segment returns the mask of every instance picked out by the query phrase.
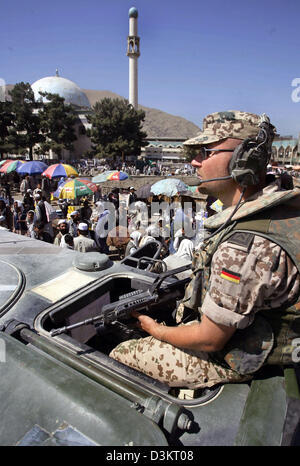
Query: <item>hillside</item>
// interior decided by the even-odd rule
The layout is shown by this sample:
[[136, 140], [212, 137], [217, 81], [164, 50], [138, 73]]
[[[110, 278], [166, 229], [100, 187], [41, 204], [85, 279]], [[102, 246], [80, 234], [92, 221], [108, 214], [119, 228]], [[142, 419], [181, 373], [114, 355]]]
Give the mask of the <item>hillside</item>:
[[[201, 129], [193, 123], [181, 117], [172, 115], [157, 109], [140, 106], [138, 107], [146, 112], [146, 116], [143, 129], [147, 132], [148, 137], [151, 137], [188, 138], [196, 136]], [[82, 89], [84, 91], [92, 105], [105, 97], [116, 98], [123, 98], [123, 97], [109, 91], [101, 91]]]
[[[157, 109], [140, 106], [138, 107], [145, 111], [146, 116], [143, 128], [147, 133], [147, 137], [158, 138], [162, 137], [167, 138], [180, 138], [187, 139], [196, 136], [201, 129], [193, 123], [181, 117], [172, 115]], [[92, 106], [98, 101], [106, 97], [113, 98], [125, 98], [110, 91], [102, 91], [83, 89], [82, 90], [87, 96]], [[6, 85], [6, 95], [13, 87], [13, 85]]]

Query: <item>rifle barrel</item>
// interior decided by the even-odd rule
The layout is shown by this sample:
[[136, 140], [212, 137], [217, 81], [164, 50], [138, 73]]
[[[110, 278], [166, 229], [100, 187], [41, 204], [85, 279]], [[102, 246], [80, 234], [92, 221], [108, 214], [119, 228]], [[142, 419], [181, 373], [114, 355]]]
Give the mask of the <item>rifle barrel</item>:
[[53, 336], [60, 335], [58, 334], [64, 333], [69, 330], [82, 326], [92, 324], [98, 320], [100, 320], [104, 317], [101, 315], [100, 315], [76, 323], [53, 330], [50, 331], [50, 335]]

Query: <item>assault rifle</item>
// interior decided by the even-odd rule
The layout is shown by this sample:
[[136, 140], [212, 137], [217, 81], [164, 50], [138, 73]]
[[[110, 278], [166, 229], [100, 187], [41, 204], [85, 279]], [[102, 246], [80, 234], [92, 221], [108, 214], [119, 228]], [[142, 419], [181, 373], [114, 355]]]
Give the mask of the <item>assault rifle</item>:
[[98, 328], [104, 329], [111, 328], [125, 332], [125, 337], [134, 337], [134, 331], [127, 329], [126, 325], [122, 324], [122, 321], [130, 320], [132, 311], [137, 311], [145, 309], [148, 313], [151, 307], [162, 304], [174, 299], [181, 299], [184, 294], [184, 287], [191, 279], [190, 277], [174, 280], [174, 282], [168, 283], [161, 286], [165, 279], [187, 270], [191, 268], [191, 265], [187, 265], [159, 274], [149, 289], [145, 291], [141, 290], [136, 290], [127, 294], [120, 296], [118, 301], [103, 305], [101, 314], [74, 324], [49, 331], [51, 336], [56, 336], [81, 326], [93, 324], [98, 324]]

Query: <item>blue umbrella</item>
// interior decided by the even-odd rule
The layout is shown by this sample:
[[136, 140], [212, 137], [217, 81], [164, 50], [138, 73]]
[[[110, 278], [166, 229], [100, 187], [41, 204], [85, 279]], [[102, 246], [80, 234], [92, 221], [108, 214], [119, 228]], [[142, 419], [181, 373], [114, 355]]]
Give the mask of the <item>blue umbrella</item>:
[[48, 166], [46, 163], [39, 161], [30, 161], [23, 164], [16, 170], [19, 174], [24, 175], [28, 174], [29, 175], [40, 174], [44, 171], [45, 171]]
[[187, 185], [182, 181], [181, 180], [176, 178], [171, 177], [159, 181], [152, 185], [151, 188], [151, 193], [155, 194], [156, 195], [165, 195], [169, 197], [176, 196], [174, 195], [186, 193], [188, 190], [188, 185]]

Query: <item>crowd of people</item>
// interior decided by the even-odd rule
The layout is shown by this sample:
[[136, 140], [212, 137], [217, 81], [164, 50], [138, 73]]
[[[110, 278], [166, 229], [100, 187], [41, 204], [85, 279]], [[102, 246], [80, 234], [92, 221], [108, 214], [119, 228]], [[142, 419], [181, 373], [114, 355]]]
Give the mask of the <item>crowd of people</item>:
[[95, 160], [89, 164], [88, 161], [71, 160], [71, 164], [85, 176], [93, 176], [96, 174], [109, 170], [116, 170], [125, 172], [131, 176], [160, 176], [183, 175], [187, 175], [191, 176], [195, 173], [195, 169], [188, 163], [180, 163], [176, 165], [160, 161], [155, 161], [147, 163], [143, 163], [139, 168], [135, 163], [123, 162], [101, 162]]
[[165, 200], [157, 197], [152, 197], [148, 199], [138, 199], [134, 186], [126, 188], [113, 188], [110, 192], [103, 194], [100, 184], [93, 195], [87, 198], [78, 198], [76, 202], [65, 199], [53, 200], [52, 194], [62, 180], [50, 180], [43, 176], [32, 176], [28, 175], [19, 180], [17, 192], [18, 201], [13, 198], [10, 186], [3, 177], [1, 181], [2, 193], [0, 200], [0, 228], [5, 228], [15, 233], [51, 243], [57, 246], [75, 250], [83, 253], [93, 251], [109, 254], [120, 259], [134, 253], [137, 249], [151, 241], [156, 240], [161, 244], [161, 258], [165, 259], [169, 256], [174, 255], [178, 258], [191, 261], [194, 247], [203, 233], [203, 220], [206, 213], [202, 207], [197, 209], [195, 201], [187, 203], [181, 198]]
[[[216, 201], [214, 197], [208, 196], [206, 205], [187, 202], [185, 198], [168, 199], [167, 204], [160, 204], [165, 200], [155, 196], [148, 199], [137, 199], [135, 187], [123, 188], [113, 188], [108, 194], [103, 194], [100, 184], [92, 197], [73, 200], [61, 199], [54, 208], [52, 194], [64, 179], [49, 179], [45, 176], [30, 176], [20, 177], [16, 172], [8, 183], [6, 175], [1, 177], [0, 212], [0, 228], [6, 228], [15, 233], [48, 242], [58, 246], [82, 252], [96, 251], [113, 255], [120, 259], [134, 253], [148, 242], [155, 240], [161, 244], [161, 257], [169, 268], [173, 268], [180, 263], [191, 262], [194, 250], [201, 246], [204, 236], [204, 218], [222, 210], [222, 202]], [[176, 174], [158, 164], [153, 167], [145, 166], [145, 174]], [[137, 174], [138, 170], [133, 166], [123, 163], [115, 167], [129, 174]], [[268, 176], [277, 176], [282, 173], [277, 169], [269, 165], [267, 170]], [[191, 174], [196, 169], [189, 170], [187, 165], [181, 165], [180, 174]], [[113, 167], [107, 163], [96, 168], [100, 173]], [[80, 173], [87, 166], [77, 161], [77, 168]], [[12, 189], [19, 195], [16, 201], [12, 195]], [[74, 209], [74, 203], [79, 205]]]

